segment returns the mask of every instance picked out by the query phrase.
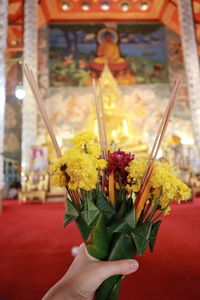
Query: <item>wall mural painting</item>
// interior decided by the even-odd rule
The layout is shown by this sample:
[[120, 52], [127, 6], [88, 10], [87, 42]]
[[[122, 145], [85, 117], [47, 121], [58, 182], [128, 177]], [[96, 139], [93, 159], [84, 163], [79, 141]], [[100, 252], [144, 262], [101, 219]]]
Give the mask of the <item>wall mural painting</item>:
[[92, 78], [99, 78], [105, 64], [108, 65], [119, 85], [131, 85], [141, 83], [164, 83], [168, 82], [167, 65], [167, 57], [165, 39], [165, 27], [161, 24], [112, 24], [112, 28], [101, 24], [92, 24], [86, 25], [82, 24], [66, 25], [50, 25], [49, 30], [49, 36], [50, 74], [50, 85], [54, 87], [63, 86], [91, 86], [92, 82]]

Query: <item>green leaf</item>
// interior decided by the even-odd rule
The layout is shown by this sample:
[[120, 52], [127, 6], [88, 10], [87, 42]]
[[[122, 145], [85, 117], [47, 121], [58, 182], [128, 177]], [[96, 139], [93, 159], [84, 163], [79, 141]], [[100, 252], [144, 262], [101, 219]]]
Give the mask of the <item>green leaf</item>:
[[96, 205], [99, 209], [101, 211], [107, 214], [115, 215], [115, 211], [111, 203], [106, 199], [105, 198], [101, 192], [97, 190], [97, 198]]
[[[116, 238], [114, 242], [108, 258], [108, 260], [129, 259], [131, 259], [136, 255], [137, 251], [131, 235], [123, 234], [117, 234]], [[103, 282], [96, 292], [95, 297], [96, 295], [96, 300], [116, 300], [118, 295], [118, 290], [121, 278], [121, 275], [117, 275], [109, 278]]]
[[66, 212], [64, 218], [64, 226], [67, 226], [70, 222], [74, 220], [79, 216], [79, 212], [75, 206], [72, 202], [71, 200], [67, 199], [66, 208]]
[[131, 229], [129, 225], [127, 224], [125, 220], [122, 220], [118, 221], [112, 225], [108, 227], [107, 231], [109, 239], [111, 239], [111, 238], [114, 232], [115, 233], [127, 233], [131, 231]]
[[111, 291], [108, 298], [106, 299], [109, 300], [117, 300], [119, 295], [120, 286], [121, 280], [121, 275], [120, 278], [119, 278], [114, 286]]
[[135, 209], [133, 209], [121, 220], [117, 221], [112, 225], [109, 227], [108, 228], [108, 234], [110, 238], [114, 232], [123, 233], [127, 233], [131, 232], [134, 227], [135, 229], [136, 224], [135, 211]]
[[157, 236], [158, 231], [160, 226], [162, 222], [160, 219], [159, 221], [155, 222], [152, 226], [152, 228], [150, 234], [149, 241], [149, 245], [151, 252], [153, 251]]
[[115, 215], [115, 219], [120, 220], [123, 218], [125, 212], [125, 208], [126, 206], [125, 202], [122, 202], [119, 207], [119, 208], [116, 213]]
[[131, 235], [125, 234], [119, 234], [114, 243], [110, 252], [108, 260], [112, 260], [125, 259], [132, 258], [136, 255], [137, 251]]
[[93, 227], [94, 224], [92, 224], [89, 226], [86, 224], [81, 215], [78, 215], [80, 216], [76, 219], [76, 223], [78, 227], [82, 237], [84, 241], [86, 241], [88, 237], [89, 236], [91, 231], [92, 231]]
[[133, 200], [132, 197], [129, 197], [126, 201], [127, 212], [131, 210], [134, 206], [133, 204]]
[[133, 238], [135, 242], [136, 247], [139, 255], [142, 255], [145, 251], [147, 248], [149, 244], [149, 240], [141, 236], [137, 235], [134, 235], [133, 233]]
[[132, 209], [131, 209], [127, 216], [125, 218], [127, 224], [133, 229], [136, 227], [136, 221], [135, 208], [134, 208]]
[[100, 287], [97, 290], [95, 294], [95, 300], [117, 300], [118, 298], [120, 284], [121, 282], [121, 277], [123, 276], [117, 275], [115, 276], [113, 276], [104, 281]]
[[83, 219], [88, 226], [92, 224], [97, 217], [99, 215], [100, 211], [96, 205], [88, 198], [86, 198], [84, 203], [84, 207], [82, 213], [81, 211], [81, 215]]
[[98, 218], [96, 223], [87, 240], [86, 241], [86, 246], [89, 253], [89, 254], [98, 259], [106, 259], [106, 258], [108, 255], [109, 247], [107, 235], [106, 230], [105, 219], [105, 215], [102, 213], [101, 213]]
[[141, 224], [138, 226], [136, 226], [136, 227], [133, 231], [135, 235], [138, 235], [143, 237], [147, 239], [149, 239], [150, 234], [151, 230], [152, 224], [151, 222], [147, 220], [145, 223]]
[[146, 221], [146, 222], [136, 227], [133, 231], [132, 235], [135, 242], [136, 247], [139, 254], [140, 255], [142, 255], [147, 248], [149, 244], [149, 240], [152, 224], [150, 221]]

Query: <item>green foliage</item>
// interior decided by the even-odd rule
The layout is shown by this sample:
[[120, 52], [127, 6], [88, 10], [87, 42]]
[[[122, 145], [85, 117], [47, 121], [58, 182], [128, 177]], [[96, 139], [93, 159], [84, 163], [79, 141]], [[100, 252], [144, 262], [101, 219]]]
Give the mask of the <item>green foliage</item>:
[[83, 210], [80, 214], [84, 221], [85, 221], [86, 225], [90, 226], [90, 225], [94, 223], [95, 220], [100, 213], [100, 211], [96, 205], [88, 198], [86, 198], [84, 202], [84, 206]]
[[104, 300], [102, 299], [109, 300], [116, 300], [118, 299], [118, 295], [121, 279], [122, 276], [118, 275], [114, 276], [113, 276], [104, 281], [100, 287], [97, 290], [95, 294], [95, 299], [98, 300]]
[[152, 224], [150, 221], [146, 221], [145, 223], [138, 226], [134, 229], [132, 234], [137, 250], [139, 255], [142, 255], [147, 248], [149, 244], [149, 240]]
[[64, 218], [64, 226], [66, 226], [72, 221], [76, 219], [79, 215], [79, 213], [77, 209], [74, 204], [73, 204], [71, 200], [67, 199], [66, 208], [66, 212]]
[[149, 239], [149, 246], [152, 253], [156, 240], [158, 231], [160, 226], [162, 222], [160, 219], [159, 221], [155, 222], [152, 226], [152, 227]]
[[78, 227], [82, 237], [84, 241], [86, 241], [88, 237], [89, 236], [91, 231], [92, 231], [94, 225], [92, 222], [90, 226], [86, 224], [81, 215], [78, 215], [80, 216], [76, 219], [76, 223]]
[[[109, 254], [108, 260], [130, 259], [131, 259], [136, 255], [137, 251], [131, 235], [125, 234], [117, 234], [117, 237], [115, 234], [115, 238], [114, 242], [111, 247], [110, 252], [110, 256]], [[98, 289], [95, 295], [96, 296], [96, 300], [104, 300], [102, 299], [111, 300], [116, 300], [118, 297], [118, 292], [120, 284], [121, 279], [121, 275], [117, 275], [111, 277], [104, 281], [100, 287]]]
[[96, 191], [97, 195], [96, 206], [98, 207], [100, 211], [104, 212], [106, 214], [113, 216], [115, 214], [115, 210], [112, 205], [99, 190]]
[[105, 217], [104, 213], [101, 213], [98, 218], [96, 223], [93, 228], [87, 240], [86, 241], [87, 251], [88, 249], [89, 254], [98, 259], [106, 259], [108, 255], [109, 249], [108, 239], [107, 237], [106, 230]]
[[[90, 255], [98, 259], [103, 260], [131, 259], [137, 254], [142, 255], [149, 245], [151, 251], [153, 250], [161, 221], [152, 222], [151, 218], [147, 218], [143, 221], [144, 218], [139, 219], [136, 223], [135, 209], [132, 198], [130, 196], [127, 200], [125, 193], [117, 191], [115, 196], [118, 203], [113, 208], [113, 206], [98, 188], [87, 193], [83, 201], [82, 200], [83, 205], [78, 209], [76, 208], [74, 203], [68, 199], [67, 202], [67, 210], [65, 216], [65, 225], [69, 224], [72, 220], [75, 220], [78, 226], [87, 248]], [[98, 289], [96, 293], [96, 300], [116, 300], [118, 297], [119, 288], [121, 279], [121, 274], [113, 276], [104, 281]], [[151, 215], [156, 210], [156, 208], [151, 211]]]
[[115, 221], [117, 222], [112, 223], [112, 225], [107, 228], [109, 229], [107, 229], [109, 237], [112, 237], [113, 233], [127, 233], [131, 232], [134, 227], [135, 229], [136, 224], [135, 213], [135, 209], [132, 209], [123, 219], [119, 220]]

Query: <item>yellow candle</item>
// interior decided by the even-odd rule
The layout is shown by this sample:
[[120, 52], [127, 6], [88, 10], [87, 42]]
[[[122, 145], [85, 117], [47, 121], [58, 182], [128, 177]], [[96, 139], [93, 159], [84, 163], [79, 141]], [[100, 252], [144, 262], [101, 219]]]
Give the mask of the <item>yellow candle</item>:
[[114, 176], [113, 171], [109, 176], [109, 200], [113, 205], [115, 204], [114, 189]]
[[136, 209], [136, 220], [138, 220], [140, 216], [145, 204], [149, 197], [149, 193], [151, 188], [151, 177], [155, 174], [156, 168], [157, 167], [153, 167], [153, 169], [151, 175], [148, 180], [146, 184], [143, 192], [141, 193], [143, 194], [137, 195], [140, 197], [138, 205]]

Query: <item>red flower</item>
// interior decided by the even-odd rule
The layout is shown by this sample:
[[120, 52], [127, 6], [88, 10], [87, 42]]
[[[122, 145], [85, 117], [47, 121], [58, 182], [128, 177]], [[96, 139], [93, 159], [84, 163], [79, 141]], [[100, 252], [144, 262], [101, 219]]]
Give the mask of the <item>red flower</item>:
[[114, 178], [116, 182], [121, 183], [124, 185], [128, 184], [127, 183], [127, 176], [128, 174], [125, 169], [132, 160], [134, 160], [134, 154], [124, 152], [119, 149], [119, 150], [112, 153], [109, 153], [108, 160], [108, 170], [109, 176], [113, 171], [114, 175]]

